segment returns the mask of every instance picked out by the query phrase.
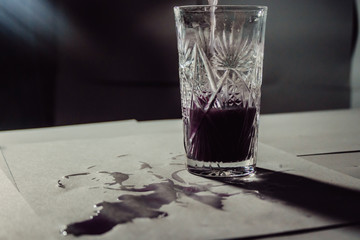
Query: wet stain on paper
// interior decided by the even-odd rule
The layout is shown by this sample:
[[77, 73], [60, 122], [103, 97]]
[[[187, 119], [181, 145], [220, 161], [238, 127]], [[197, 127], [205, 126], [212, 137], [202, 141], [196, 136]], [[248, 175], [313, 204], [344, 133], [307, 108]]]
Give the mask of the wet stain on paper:
[[179, 170], [174, 172], [173, 172], [171, 176], [172, 176], [172, 178], [181, 183], [185, 183], [185, 181], [180, 177], [179, 177], [178, 173], [182, 171], [183, 170]]
[[99, 173], [107, 174], [111, 176], [114, 180], [113, 182], [109, 183], [105, 183], [105, 185], [111, 186], [117, 184], [123, 185], [121, 184], [128, 179], [129, 179], [130, 175], [129, 174], [125, 174], [120, 172], [114, 172], [100, 171]]
[[86, 173], [80, 173], [72, 174], [64, 176], [64, 178], [69, 179], [70, 177], [81, 176], [87, 175], [91, 174], [88, 172], [84, 172]]
[[65, 184], [64, 186], [61, 182], [61, 180], [58, 180], [57, 184], [59, 184], [57, 186], [61, 188], [65, 188]]
[[[158, 182], [147, 184], [141, 187], [135, 187], [132, 185], [126, 185], [123, 183], [134, 175], [117, 172], [102, 171], [97, 173], [106, 175], [112, 177], [114, 181], [110, 183], [105, 183], [103, 187], [107, 189], [112, 186], [118, 183], [120, 187], [111, 190], [118, 190], [120, 194], [115, 202], [104, 201], [95, 205], [97, 214], [86, 220], [69, 224], [62, 232], [63, 235], [71, 234], [75, 236], [88, 235], [96, 235], [105, 233], [109, 231], [118, 224], [124, 224], [129, 223], [138, 218], [158, 219], [167, 217], [169, 213], [160, 209], [164, 206], [172, 203], [181, 204], [184, 198], [188, 198], [218, 210], [223, 210], [223, 201], [232, 195], [225, 193], [217, 193], [212, 190], [216, 185], [208, 184], [199, 184], [183, 185], [187, 183], [178, 175], [180, 171], [184, 171], [184, 169], [173, 172], [171, 179], [155, 174], [151, 170], [146, 171], [160, 180]], [[153, 169], [149, 164], [142, 162], [141, 169]], [[82, 174], [72, 174], [67, 176], [76, 178], [84, 175]]]
[[140, 169], [146, 169], [147, 168], [152, 169], [152, 168], [148, 163], [142, 162], [140, 163], [142, 163]]
[[[293, 206], [304, 210], [305, 217], [320, 216], [351, 223], [360, 221], [360, 210], [359, 206], [360, 198], [360, 192], [308, 178], [295, 175], [285, 171], [277, 172], [267, 169], [257, 168], [257, 172], [253, 177], [229, 179], [218, 179], [210, 184], [189, 183], [187, 178], [182, 178], [181, 172], [186, 169], [176, 167], [168, 177], [156, 173], [157, 166], [152, 166], [145, 162], [140, 162], [140, 166], [135, 167], [133, 172], [129, 173], [104, 171], [94, 173], [86, 172], [67, 175], [57, 182], [60, 191], [66, 191], [67, 184], [85, 178], [91, 183], [96, 182], [97, 186], [89, 185], [89, 189], [98, 189], [105, 190], [115, 194], [114, 201], [102, 201], [95, 205], [96, 214], [89, 219], [71, 223], [62, 231], [63, 235], [71, 234], [75, 236], [90, 235], [98, 235], [108, 232], [117, 225], [131, 223], [136, 219], [143, 218], [152, 219], [158, 221], [164, 221], [172, 212], [164, 210], [168, 204], [177, 204], [182, 207], [189, 207], [187, 200], [195, 201], [212, 209], [223, 211], [225, 200], [234, 195], [240, 194], [250, 194], [263, 201], [270, 201]], [[216, 192], [214, 188], [225, 185], [232, 185], [237, 193], [230, 194], [226, 192], [222, 193]], [[139, 176], [144, 180], [144, 185], [137, 182]], [[177, 162], [169, 162], [170, 166], [181, 164]], [[136, 181], [137, 186], [128, 183]], [[146, 182], [149, 178], [153, 182]], [[145, 174], [149, 175], [147, 179]]]
[[149, 219], [167, 217], [168, 213], [159, 209], [163, 206], [179, 200], [181, 194], [214, 208], [221, 210], [223, 206], [222, 202], [226, 196], [218, 195], [198, 195], [198, 193], [208, 192], [209, 188], [203, 186], [185, 187], [175, 184], [172, 180], [168, 179], [164, 182], [146, 185], [142, 188], [129, 188], [125, 191], [136, 193], [147, 193], [142, 195], [123, 194], [118, 197], [119, 202], [102, 202], [97, 204], [95, 208], [100, 208], [99, 213], [90, 220], [69, 224], [64, 232], [78, 236], [86, 234], [102, 234], [110, 230], [115, 226], [119, 224], [123, 224], [131, 222], [137, 218], [151, 218]]

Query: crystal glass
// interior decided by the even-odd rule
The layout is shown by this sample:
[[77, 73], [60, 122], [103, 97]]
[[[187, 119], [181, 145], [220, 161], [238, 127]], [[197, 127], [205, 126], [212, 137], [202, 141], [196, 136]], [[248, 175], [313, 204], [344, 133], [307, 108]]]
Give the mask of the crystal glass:
[[179, 60], [179, 71], [184, 132], [184, 142], [187, 159], [187, 167], [189, 172], [199, 175], [210, 177], [233, 177], [249, 175], [255, 171], [257, 150], [263, 60], [265, 27], [267, 7], [261, 6], [182, 6], [174, 8], [177, 32]]

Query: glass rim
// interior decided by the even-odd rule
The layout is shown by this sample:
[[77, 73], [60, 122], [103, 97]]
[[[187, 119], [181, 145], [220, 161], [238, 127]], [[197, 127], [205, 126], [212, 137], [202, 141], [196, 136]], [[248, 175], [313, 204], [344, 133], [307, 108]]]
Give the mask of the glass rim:
[[262, 11], [267, 11], [268, 7], [267, 6], [259, 5], [186, 5], [182, 6], [175, 6], [174, 9], [183, 10], [187, 11], [188, 12], [209, 12], [211, 7], [215, 7], [218, 9], [228, 11], [250, 12], [264, 10]]

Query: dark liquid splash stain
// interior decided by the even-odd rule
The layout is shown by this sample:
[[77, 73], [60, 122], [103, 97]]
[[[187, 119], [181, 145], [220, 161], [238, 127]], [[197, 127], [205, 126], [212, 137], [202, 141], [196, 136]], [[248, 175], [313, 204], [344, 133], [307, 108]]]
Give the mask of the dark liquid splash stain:
[[87, 175], [91, 174], [88, 172], [84, 172], [86, 173], [82, 173], [72, 174], [64, 176], [64, 178], [69, 179], [70, 177], [81, 176]]
[[[84, 176], [91, 174], [88, 172], [84, 172], [86, 173], [80, 173], [72, 174], [64, 176], [63, 175], [63, 179], [70, 179], [71, 177]], [[61, 188], [65, 189], [66, 187], [62, 182], [62, 180], [58, 180], [57, 182], [57, 186], [60, 188]]]
[[98, 173], [108, 174], [113, 177], [114, 181], [115, 182], [107, 183], [106, 184], [106, 185], [111, 186], [117, 184], [123, 185], [122, 184], [123, 182], [129, 179], [129, 174], [125, 174], [120, 172], [113, 172], [101, 171]]
[[[173, 160], [175, 160], [181, 157], [185, 156], [185, 154], [181, 154], [177, 155], [171, 158]], [[175, 164], [176, 163], [170, 165], [183, 165], [183, 163], [179, 163]]]
[[141, 162], [142, 164], [140, 168], [140, 170], [143, 169], [147, 169], [145, 168], [152, 169], [152, 166], [145, 162]]
[[59, 184], [57, 186], [61, 188], [65, 188], [65, 185], [61, 183], [61, 180], [58, 180], [57, 184]]
[[181, 183], [187, 183], [177, 174], [180, 172], [185, 170], [183, 169], [176, 171], [172, 173], [171, 177], [175, 180]]
[[[99, 179], [99, 174], [102, 175], [102, 174], [109, 175], [113, 178], [113, 182], [103, 183], [105, 185], [101, 188], [112, 190], [120, 190], [121, 188], [122, 183], [128, 179], [131, 174], [126, 174], [119, 172], [118, 172], [98, 171], [100, 172], [92, 173], [89, 172], [85, 173], [79, 173], [67, 175], [62, 177], [64, 179], [69, 179], [71, 178], [84, 176], [92, 174], [97, 174], [89, 180], [92, 180], [90, 181], [100, 182], [101, 176]], [[64, 183], [62, 180], [58, 180], [57, 183], [57, 187], [65, 189], [66, 187], [66, 181], [64, 185]], [[108, 186], [112, 186], [117, 184], [121, 185], [120, 186], [120, 188], [111, 188]], [[91, 189], [97, 189], [101, 187], [99, 186], [92, 186], [88, 188]]]
[[[295, 206], [315, 214], [329, 218], [349, 222], [360, 221], [360, 192], [353, 190], [344, 188], [283, 172], [276, 172], [269, 170], [257, 168], [257, 174], [253, 177], [227, 180], [219, 179], [219, 185], [210, 184], [204, 185], [200, 185], [192, 183], [187, 183], [191, 186], [183, 186], [178, 184], [185, 182], [182, 178], [178, 176], [179, 171], [174, 172], [172, 175], [173, 180], [165, 178], [162, 182], [149, 184], [139, 188], [132, 186], [124, 186], [123, 182], [130, 178], [130, 175], [119, 172], [100, 172], [112, 176], [115, 182], [122, 186], [118, 190], [135, 194], [123, 194], [118, 197], [119, 202], [102, 202], [96, 205], [99, 210], [97, 214], [92, 219], [70, 224], [63, 231], [64, 235], [71, 234], [76, 236], [102, 234], [108, 232], [116, 225], [129, 223], [138, 218], [145, 218], [154, 219], [167, 217], [169, 213], [159, 210], [165, 205], [172, 203], [180, 204], [183, 196], [187, 197], [218, 210], [223, 210], [223, 201], [229, 197], [236, 194], [218, 193], [212, 191], [213, 187], [221, 186], [225, 183], [237, 187], [242, 193], [251, 194], [262, 200], [279, 201], [287, 205]], [[72, 174], [67, 177], [74, 176], [88, 175], [83, 173], [81, 174]], [[61, 183], [57, 185], [62, 188]], [[173, 181], [180, 182], [177, 184]]]
[[[179, 200], [183, 195], [215, 209], [223, 210], [223, 200], [230, 196], [229, 194], [217, 193], [210, 191], [214, 186], [210, 184], [204, 185], [183, 186], [176, 184], [172, 180], [161, 177], [164, 181], [147, 185], [141, 188], [135, 188], [132, 186], [125, 186], [121, 183], [129, 178], [128, 174], [118, 172], [114, 173], [104, 171], [100, 173], [105, 173], [111, 175], [117, 183], [121, 184], [122, 191], [136, 193], [147, 193], [140, 195], [123, 194], [118, 197], [119, 202], [102, 202], [96, 205], [97, 208], [101, 208], [98, 213], [89, 220], [73, 223], [67, 226], [63, 231], [63, 235], [71, 234], [77, 236], [86, 235], [102, 234], [111, 230], [114, 226], [131, 222], [137, 218], [148, 218], [150, 219], [167, 217], [169, 213], [158, 210], [163, 206], [174, 202], [179, 204]], [[184, 181], [180, 177], [176, 180], [180, 182]]]
[[[145, 169], [152, 169], [153, 167], [147, 163], [145, 162], [141, 162], [142, 164], [140, 168], [140, 170]], [[165, 178], [160, 175], [153, 173], [153, 171], [149, 170], [147, 172], [152, 174], [154, 176], [159, 179], [163, 179]]]
[[164, 177], [161, 177], [163, 176], [156, 174], [152, 174], [159, 179], [164, 179]]

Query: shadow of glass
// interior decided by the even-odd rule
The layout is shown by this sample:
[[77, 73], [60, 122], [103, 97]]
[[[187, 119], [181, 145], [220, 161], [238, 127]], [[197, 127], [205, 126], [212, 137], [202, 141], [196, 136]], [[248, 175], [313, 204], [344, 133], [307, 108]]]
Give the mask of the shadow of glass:
[[282, 172], [277, 172], [261, 168], [257, 168], [257, 172], [254, 176], [246, 178], [241, 178], [228, 180], [218, 179], [216, 180], [244, 189], [262, 199], [274, 200], [283, 202], [284, 204], [299, 207], [310, 211], [321, 216], [339, 220], [343, 222], [360, 224], [360, 191], [345, 188], [311, 179]]

